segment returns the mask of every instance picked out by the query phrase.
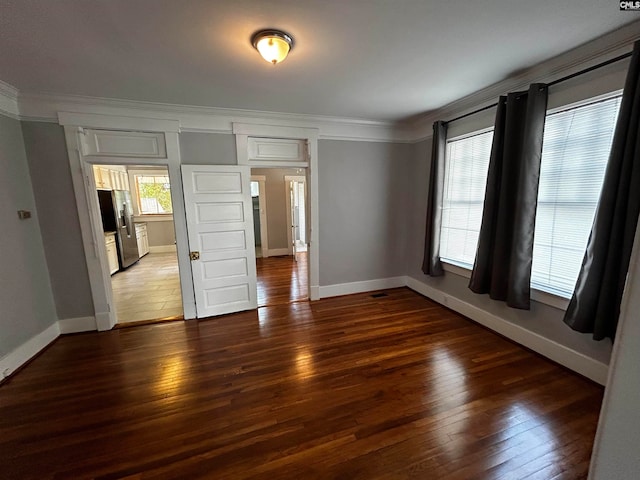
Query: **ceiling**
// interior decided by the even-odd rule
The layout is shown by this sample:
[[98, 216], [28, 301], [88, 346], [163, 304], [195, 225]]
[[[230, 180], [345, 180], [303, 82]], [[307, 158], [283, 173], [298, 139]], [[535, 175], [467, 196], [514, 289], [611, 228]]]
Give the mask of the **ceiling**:
[[[187, 105], [196, 105], [395, 121], [433, 110], [639, 18], [638, 13], [620, 12], [617, 2], [602, 0], [477, 0], [466, 2], [423, 0], [0, 0], [0, 78], [23, 92], [69, 94]], [[296, 44], [289, 58], [275, 67], [262, 60], [250, 44], [251, 34], [262, 28], [280, 28], [294, 36]]]

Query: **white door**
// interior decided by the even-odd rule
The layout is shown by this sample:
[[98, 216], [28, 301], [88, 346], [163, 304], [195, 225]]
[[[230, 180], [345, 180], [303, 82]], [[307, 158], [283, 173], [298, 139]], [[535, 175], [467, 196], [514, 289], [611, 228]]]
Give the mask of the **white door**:
[[188, 235], [197, 313], [198, 318], [248, 310], [257, 308], [256, 268], [252, 208], [250, 185], [250, 166], [208, 166], [182, 165], [182, 172]]

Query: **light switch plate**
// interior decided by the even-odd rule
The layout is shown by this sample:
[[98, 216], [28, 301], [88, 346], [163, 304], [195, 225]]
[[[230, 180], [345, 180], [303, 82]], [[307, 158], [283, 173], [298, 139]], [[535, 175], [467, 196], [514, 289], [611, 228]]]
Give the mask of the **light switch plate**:
[[31, 212], [26, 210], [18, 210], [18, 215], [21, 220], [23, 220], [31, 218]]

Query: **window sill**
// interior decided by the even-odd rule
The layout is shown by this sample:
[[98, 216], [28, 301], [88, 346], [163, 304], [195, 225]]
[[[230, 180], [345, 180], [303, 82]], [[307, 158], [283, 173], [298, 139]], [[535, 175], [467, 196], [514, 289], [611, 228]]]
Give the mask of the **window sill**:
[[[531, 299], [539, 303], [545, 304], [561, 310], [566, 311], [569, 304], [569, 299], [533, 288], [531, 290]], [[443, 270], [466, 278], [471, 278], [471, 270], [467, 268], [447, 262], [441, 261], [443, 266]]]
[[134, 215], [134, 222], [154, 222], [169, 221], [173, 221], [173, 214], [160, 214], [150, 215]]

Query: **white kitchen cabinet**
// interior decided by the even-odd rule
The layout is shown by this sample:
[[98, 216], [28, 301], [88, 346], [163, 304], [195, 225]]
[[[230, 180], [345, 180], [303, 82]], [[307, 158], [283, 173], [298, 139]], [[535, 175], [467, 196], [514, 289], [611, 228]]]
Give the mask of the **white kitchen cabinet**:
[[141, 257], [149, 253], [149, 245], [147, 231], [147, 227], [146, 223], [136, 223], [135, 227], [136, 229], [136, 233], [139, 257]]
[[106, 190], [125, 190], [129, 191], [129, 181], [127, 171], [118, 169], [124, 167], [114, 167], [96, 166], [93, 168], [96, 187], [97, 189]]
[[109, 270], [110, 274], [112, 275], [119, 270], [119, 264], [116, 244], [115, 237], [115, 233], [109, 233], [105, 235], [105, 240]]
[[110, 170], [104, 167], [97, 166], [93, 168], [96, 187], [103, 190], [113, 190], [112, 183], [111, 174]]

